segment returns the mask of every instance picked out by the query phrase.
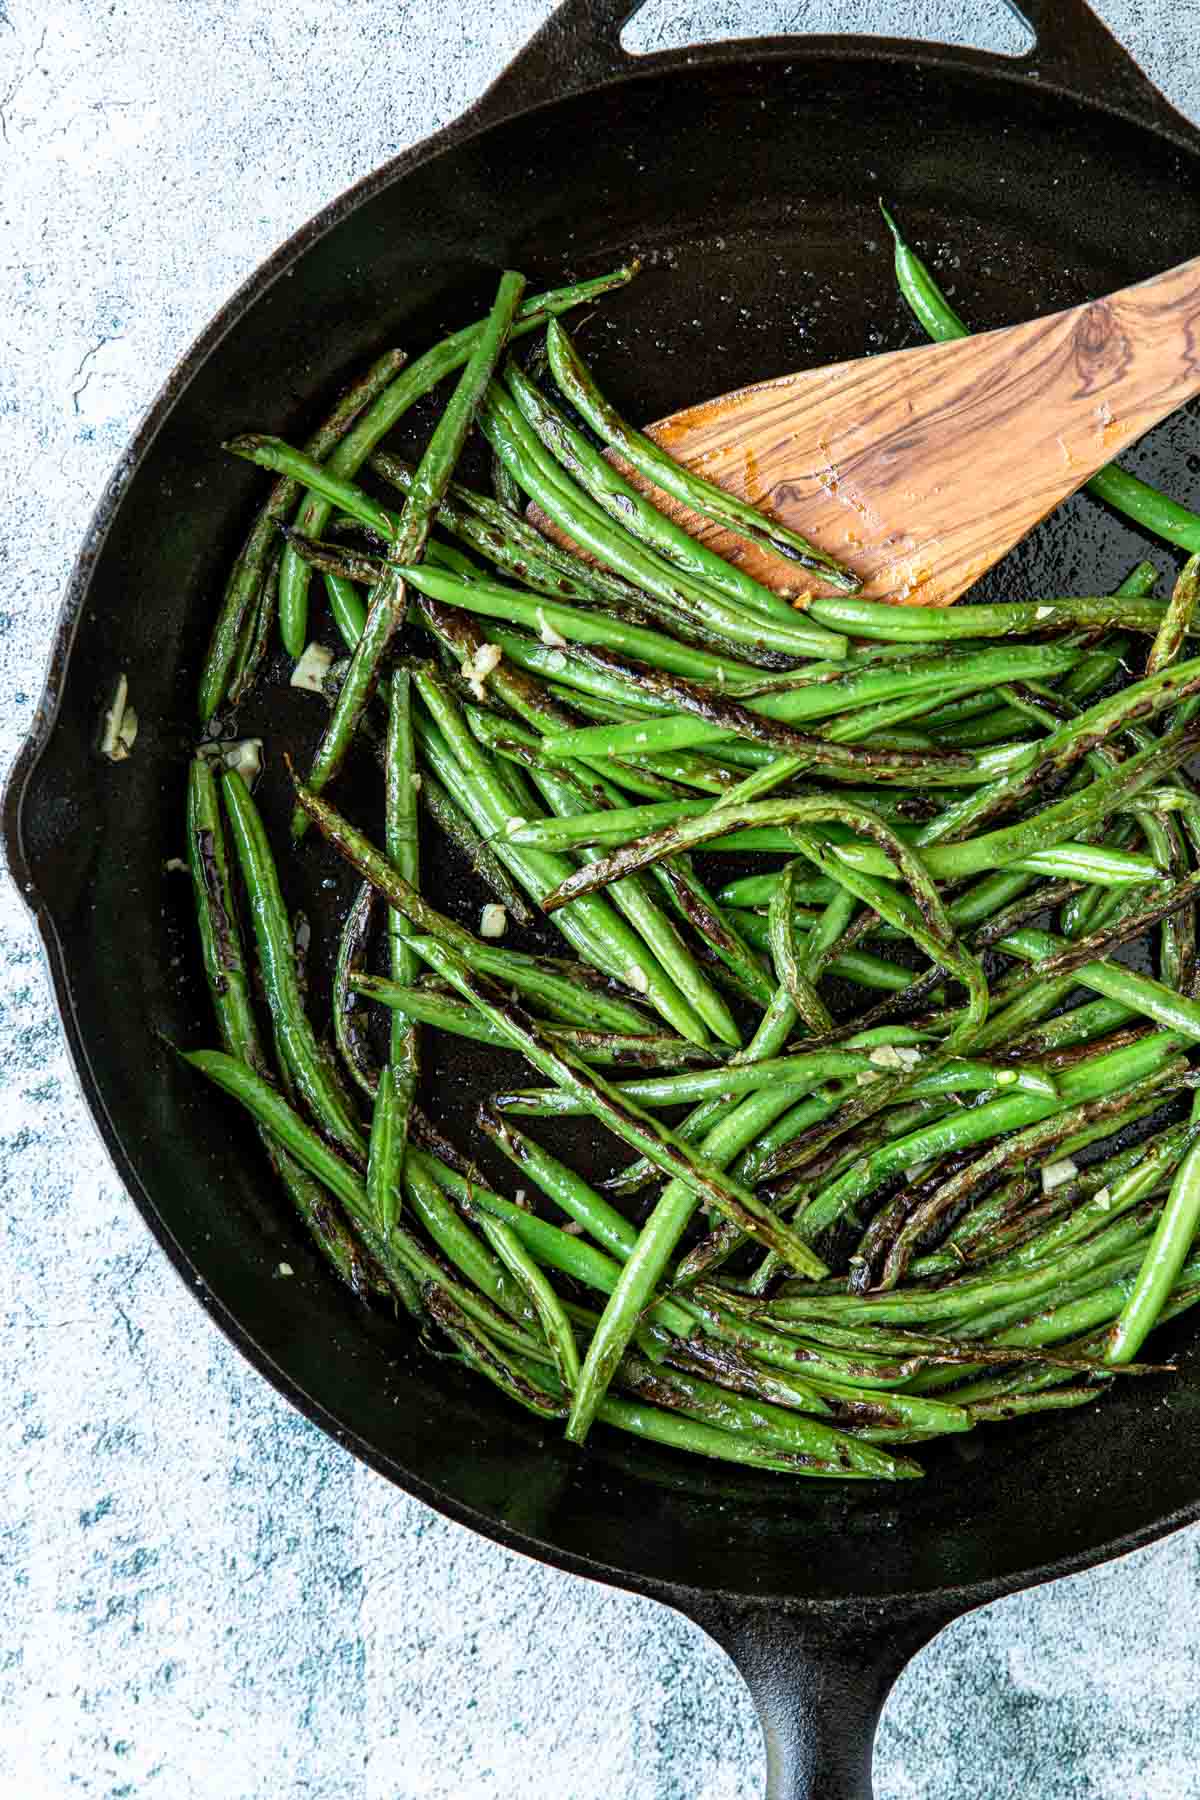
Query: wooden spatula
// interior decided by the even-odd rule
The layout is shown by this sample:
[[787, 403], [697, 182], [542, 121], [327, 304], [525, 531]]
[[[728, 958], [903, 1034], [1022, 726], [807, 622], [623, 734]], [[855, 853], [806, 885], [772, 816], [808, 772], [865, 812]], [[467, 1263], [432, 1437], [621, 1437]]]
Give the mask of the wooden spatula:
[[[1200, 262], [1199, 257], [1142, 283], [1068, 311], [974, 337], [808, 370], [747, 387], [684, 410], [646, 429], [675, 459], [751, 501], [837, 558], [862, 577], [864, 598], [943, 606], [954, 600], [1058, 504], [1167, 414], [1200, 392]], [[651, 490], [656, 503], [694, 534], [780, 592], [797, 593], [797, 570]]]

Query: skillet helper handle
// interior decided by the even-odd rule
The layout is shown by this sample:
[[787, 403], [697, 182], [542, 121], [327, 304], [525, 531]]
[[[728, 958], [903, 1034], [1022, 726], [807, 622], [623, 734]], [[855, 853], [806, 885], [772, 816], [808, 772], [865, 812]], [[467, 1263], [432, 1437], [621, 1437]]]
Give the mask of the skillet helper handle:
[[1017, 0], [1018, 8], [1036, 34], [1036, 44], [1023, 63], [1037, 80], [1127, 115], [1144, 124], [1167, 132], [1194, 148], [1200, 134], [1195, 125], [1175, 108], [1085, 0]]
[[[1169, 134], [1194, 148], [1200, 131], [1169, 102], [1085, 0], [992, 0], [993, 5], [1012, 4], [1036, 34], [1035, 46], [1022, 58], [972, 48], [931, 43], [919, 46], [922, 63], [1000, 73], [1066, 91]], [[645, 0], [561, 0], [553, 12], [472, 109], [471, 117], [481, 124], [624, 78], [638, 71], [681, 69], [734, 59], [745, 53], [745, 45], [727, 41], [633, 56], [621, 48], [620, 33]], [[816, 38], [801, 36], [761, 40], [763, 46], [788, 57], [806, 51], [864, 55], [889, 47], [887, 40], [850, 36]]]
[[767, 1764], [767, 1800], [872, 1800], [872, 1752], [878, 1720], [890, 1689], [907, 1661], [956, 1614], [941, 1596], [934, 1602], [839, 1605], [827, 1612], [793, 1611], [778, 1602], [742, 1602], [715, 1597], [687, 1607], [693, 1619], [728, 1652], [750, 1689], [763, 1727]]

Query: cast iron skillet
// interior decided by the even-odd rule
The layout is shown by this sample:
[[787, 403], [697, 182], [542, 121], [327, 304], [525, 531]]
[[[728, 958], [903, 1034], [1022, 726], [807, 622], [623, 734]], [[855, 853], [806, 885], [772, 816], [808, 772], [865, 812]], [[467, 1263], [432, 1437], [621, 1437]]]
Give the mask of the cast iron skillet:
[[[4, 797], [4, 847], [41, 930], [69, 1044], [87, 1100], [123, 1180], [191, 1290], [248, 1358], [324, 1429], [414, 1495], [499, 1541], [563, 1568], [642, 1591], [684, 1610], [729, 1649], [751, 1685], [765, 1722], [772, 1795], [868, 1796], [871, 1736], [885, 1693], [904, 1661], [953, 1617], [998, 1595], [1128, 1551], [1200, 1514], [1200, 1358], [1185, 1325], [1176, 1334], [1181, 1376], [1158, 1391], [1122, 1386], [1093, 1410], [977, 1436], [925, 1456], [927, 1480], [895, 1491], [725, 1475], [604, 1434], [581, 1456], [447, 1362], [410, 1353], [401, 1327], [355, 1307], [316, 1261], [280, 1205], [243, 1122], [159, 1048], [155, 1036], [210, 1042], [183, 890], [161, 865], [180, 850], [183, 773], [194, 730], [193, 693], [213, 598], [262, 479], [218, 454], [219, 440], [246, 425], [302, 434], [346, 373], [391, 342], [418, 348], [484, 309], [499, 264], [526, 269], [534, 286], [606, 268], [636, 248], [648, 270], [589, 330], [615, 401], [648, 417], [765, 374], [915, 340], [894, 289], [875, 202], [885, 192], [917, 240], [951, 240], [962, 255], [961, 300], [975, 318], [997, 325], [1098, 294], [1194, 254], [1200, 239], [1200, 138], [1151, 87], [1080, 0], [1037, 0], [1037, 50], [1021, 60], [889, 40], [769, 40], [630, 59], [617, 43], [630, 0], [568, 0], [467, 117], [359, 185], [295, 237], [235, 296], [174, 373], [101, 499], [69, 587], [42, 706]], [[1125, 525], [1079, 500], [991, 581], [1015, 596], [1116, 581], [1148, 546]], [[318, 703], [283, 690], [243, 727], [270, 727], [264, 802], [278, 824], [284, 804], [281, 751], [311, 745]], [[122, 667], [143, 724], [134, 757], [116, 769], [93, 754], [98, 705]], [[288, 867], [289, 899], [308, 908], [323, 943], [348, 888], [317, 845]], [[459, 1130], [496, 1066], [459, 1051], [436, 1067], [431, 1085], [442, 1117]], [[1135, 460], [1179, 485], [1193, 430], [1177, 418]], [[460, 868], [438, 860], [434, 893], [466, 913], [477, 902]], [[268, 1279], [283, 1254], [299, 1279]]]

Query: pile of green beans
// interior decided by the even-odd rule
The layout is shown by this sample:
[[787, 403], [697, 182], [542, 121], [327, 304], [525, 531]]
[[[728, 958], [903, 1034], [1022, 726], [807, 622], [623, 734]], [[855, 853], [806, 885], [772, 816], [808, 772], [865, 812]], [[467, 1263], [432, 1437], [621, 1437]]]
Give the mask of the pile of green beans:
[[[1199, 559], [1159, 598], [1155, 565], [1142, 562], [1115, 593], [1021, 598], [935, 611], [859, 599], [854, 577], [819, 547], [677, 463], [614, 409], [559, 316], [632, 279], [631, 268], [526, 300], [522, 276], [505, 273], [488, 316], [410, 361], [388, 351], [348, 390], [302, 447], [256, 432], [226, 446], [273, 477], [218, 604], [199, 692], [201, 723], [229, 719], [263, 678], [275, 624], [291, 658], [304, 653], [314, 569], [350, 660], [326, 676], [306, 770], [290, 764], [293, 834], [273, 843], [250, 784], [207, 742], [189, 765], [186, 856], [218, 1046], [182, 1058], [245, 1111], [317, 1251], [363, 1305], [400, 1304], [397, 1330], [454, 1348], [453, 1380], [484, 1380], [580, 1445], [597, 1429], [791, 1478], [900, 1481], [924, 1473], [899, 1447], [1090, 1402], [1117, 1376], [1162, 1377], [1140, 1354], [1150, 1331], [1200, 1301], [1200, 1024], [1195, 911], [1200, 894], [1200, 795], [1188, 770], [1200, 746]], [[326, 1004], [309, 992], [289, 897], [304, 833], [321, 837], [354, 878]], [[502, 1083], [481, 1102], [472, 1144], [449, 1145], [422, 1108], [433, 1071], [465, 1043], [507, 1056]], [[1170, 544], [1200, 553], [1200, 518], [1115, 469], [1090, 487]], [[626, 473], [779, 560], [772, 588], [685, 534]], [[900, 289], [935, 338], [966, 330], [890, 217]], [[592, 1182], [539, 1137], [554, 1118], [588, 1119], [608, 1174]], [[386, 434], [446, 377], [454, 377], [422, 455], [402, 461]], [[375, 822], [340, 773], [357, 739], [382, 767], [382, 805]], [[474, 488], [459, 464], [475, 448], [491, 453], [494, 496]], [[513, 344], [545, 329], [545, 354], [522, 368]], [[461, 883], [482, 914], [462, 924]]]

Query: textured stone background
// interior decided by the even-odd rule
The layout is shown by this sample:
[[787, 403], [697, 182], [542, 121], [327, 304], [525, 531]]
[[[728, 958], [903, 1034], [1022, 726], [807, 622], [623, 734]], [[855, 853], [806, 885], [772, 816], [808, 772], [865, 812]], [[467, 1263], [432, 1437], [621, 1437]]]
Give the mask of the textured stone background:
[[[763, 1784], [757, 1723], [739, 1678], [701, 1633], [663, 1609], [534, 1566], [450, 1525], [368, 1473], [286, 1407], [190, 1304], [110, 1172], [71, 1084], [33, 935], [15, 893], [0, 883], [0, 1428], [0, 1797], [180, 1800], [752, 1800]], [[462, 109], [550, 10], [545, 0], [456, 8], [428, 0], [62, 0], [0, 3], [0, 547], [0, 765], [6, 765], [30, 719], [63, 579], [95, 498], [141, 410], [211, 312], [280, 240], [348, 183]], [[1120, 1564], [996, 1606], [949, 1629], [904, 1674], [885, 1714], [876, 1769], [883, 1800], [1181, 1800], [1198, 1795], [1200, 1536], [1191, 1530]], [[744, 1], [682, 7], [655, 0], [630, 33], [635, 48], [759, 30], [888, 29], [1021, 48], [1021, 30], [1006, 12], [928, 0]], [[1200, 115], [1197, 0], [1104, 0], [1102, 12], [1179, 103]]]

